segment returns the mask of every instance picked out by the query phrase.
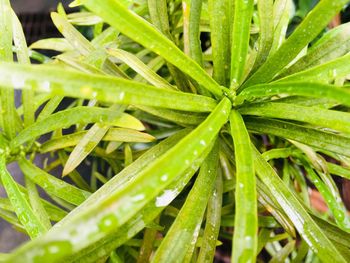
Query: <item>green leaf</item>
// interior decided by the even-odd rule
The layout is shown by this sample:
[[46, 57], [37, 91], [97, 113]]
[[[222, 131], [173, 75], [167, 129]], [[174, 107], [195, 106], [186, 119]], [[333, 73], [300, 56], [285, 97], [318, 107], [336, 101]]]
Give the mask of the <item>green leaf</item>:
[[0, 3], [0, 11], [2, 15], [1, 14], [0, 25], [0, 33], [1, 31], [0, 46], [2, 47], [0, 50], [0, 57], [1, 61], [11, 61], [13, 60], [12, 53], [12, 11], [9, 0], [1, 0]]
[[[76, 98], [91, 99], [96, 99], [104, 102], [141, 105], [148, 106], [169, 108], [178, 110], [203, 112], [210, 111], [215, 107], [216, 101], [210, 98], [198, 95], [156, 88], [151, 86], [119, 78], [82, 73], [66, 70], [51, 66], [28, 66], [4, 63], [0, 63], [0, 80], [4, 86], [11, 87], [15, 86], [23, 89], [30, 88], [36, 91], [50, 93], [53, 95], [68, 96]], [[21, 78], [21, 85], [17, 86], [11, 80]], [[182, 102], [187, 100], [187, 104]]]
[[156, 87], [174, 90], [175, 88], [171, 85], [163, 78], [158, 75], [150, 68], [134, 55], [128, 52], [124, 51], [120, 49], [115, 49], [109, 48], [107, 51], [109, 55], [119, 59], [121, 60], [134, 70], [144, 78], [151, 84], [155, 86]]
[[28, 197], [34, 213], [37, 217], [45, 229], [46, 230], [50, 229], [52, 226], [48, 215], [41, 200], [37, 189], [33, 181], [26, 177], [25, 179], [26, 187], [28, 191]]
[[310, 43], [327, 25], [332, 18], [342, 9], [344, 5], [348, 3], [348, 0], [340, 0], [336, 1], [330, 0], [323, 0], [313, 9], [292, 34], [270, 58], [263, 64], [251, 78], [247, 80], [243, 87], [240, 88], [240, 90], [255, 84], [267, 82], [271, 80], [300, 53], [302, 49]]
[[323, 127], [328, 128], [334, 130], [341, 131], [350, 134], [350, 114], [348, 113], [332, 110], [326, 110], [321, 108], [315, 107], [308, 107], [292, 104], [273, 102], [266, 102], [262, 103], [256, 103], [240, 108], [239, 112], [244, 115], [252, 115], [265, 117], [272, 118], [276, 118], [288, 120], [292, 120], [309, 123], [314, 125], [317, 127]]
[[273, 44], [274, 38], [274, 19], [270, 19], [274, 16], [274, 5], [273, 0], [259, 0], [257, 5], [258, 9], [259, 21], [259, 30], [258, 51], [257, 56], [255, 61], [253, 71], [258, 68], [266, 61], [268, 57]]
[[69, 22], [75, 25], [80, 26], [88, 26], [95, 25], [99, 23], [103, 22], [101, 18], [89, 12], [88, 12], [80, 11], [82, 12], [72, 13], [68, 14], [67, 17]]
[[294, 195], [285, 185], [270, 165], [266, 162], [258, 151], [254, 147], [253, 151], [255, 168], [259, 177], [269, 190], [276, 198], [284, 211], [292, 221], [299, 233], [308, 244], [310, 247], [322, 260], [326, 261], [347, 262], [338, 251], [330, 240], [326, 236], [305, 210]]
[[[0, 35], [0, 61], [4, 61], [9, 62], [13, 61], [12, 46], [12, 37], [13, 39], [12, 30], [12, 11], [9, 0], [0, 0]], [[16, 136], [15, 109], [15, 105], [14, 90], [0, 89], [0, 106], [2, 118], [2, 127], [5, 134], [11, 139]], [[21, 81], [19, 77], [18, 79], [12, 79], [16, 81]]]
[[350, 169], [343, 167], [342, 166], [327, 162], [327, 167], [329, 171], [329, 173], [340, 176], [342, 177], [350, 180]]
[[64, 219], [60, 222], [63, 226], [65, 223], [69, 224], [70, 218], [76, 214], [81, 212], [98, 202], [106, 198], [111, 195], [128, 182], [134, 180], [137, 175], [143, 170], [151, 163], [161, 156], [174, 146], [180, 139], [190, 132], [189, 128], [178, 132], [153, 147], [134, 162], [112, 178], [108, 183], [104, 185], [95, 192], [94, 192], [92, 196], [74, 210]]
[[62, 177], [68, 174], [78, 167], [83, 160], [89, 155], [100, 142], [109, 130], [110, 126], [103, 126], [100, 124], [94, 124], [83, 137], [74, 148], [72, 152], [71, 152], [62, 172]]
[[31, 162], [24, 158], [20, 158], [19, 165], [24, 174], [31, 180], [41, 187], [48, 193], [58, 197], [70, 203], [75, 205], [79, 205], [87, 199], [91, 194], [88, 192], [75, 187], [49, 174], [32, 164]]
[[66, 52], [71, 51], [74, 49], [73, 48], [66, 39], [62, 38], [48, 38], [46, 39], [42, 39], [37, 41], [30, 45], [30, 48], [33, 49], [38, 49], [51, 50], [59, 52]]
[[205, 118], [205, 115], [201, 114], [192, 113], [179, 111], [165, 109], [159, 108], [155, 108], [143, 106], [139, 106], [137, 107], [143, 111], [144, 111], [160, 118], [174, 122], [180, 125], [186, 126], [193, 125], [197, 125], [202, 122]]
[[[97, 244], [93, 244], [88, 247], [80, 252], [72, 256], [74, 260], [78, 259], [81, 261], [88, 260], [92, 261], [96, 261], [102, 257], [110, 254], [115, 248], [120, 246], [130, 239], [148, 225], [151, 225], [153, 221], [161, 212], [166, 207], [156, 207], [156, 198], [154, 200], [148, 203], [145, 208], [141, 211], [125, 224], [103, 239]], [[180, 193], [184, 188], [197, 170], [202, 162], [202, 159], [209, 153], [206, 153], [198, 159], [186, 172], [177, 177], [176, 181], [173, 182], [168, 188], [169, 191]], [[176, 197], [174, 196], [170, 198], [169, 202], [173, 201]]]
[[[49, 234], [42, 238], [21, 248], [15, 256], [24, 260], [31, 260], [35, 258], [41, 260], [54, 257], [56, 261], [65, 256], [79, 251], [88, 245], [93, 243], [103, 238], [125, 223], [134, 216], [149, 202], [156, 198], [155, 206], [164, 208], [177, 192], [168, 192], [166, 189], [176, 178], [184, 172], [205, 152], [216, 137], [222, 126], [226, 123], [231, 105], [229, 99], [224, 99], [202, 124], [179, 142], [169, 151], [146, 168], [133, 180], [121, 186], [118, 191], [114, 192], [106, 198], [101, 200], [80, 213], [75, 214], [68, 224], [63, 227], [54, 228]], [[53, 254], [49, 249], [45, 249], [55, 245], [59, 251]], [[176, 165], [177, 166], [169, 166], [169, 162]], [[31, 249], [33, 245], [37, 248], [35, 250]]]
[[[110, 128], [106, 134], [102, 139], [103, 141], [120, 142], [143, 142], [145, 143], [154, 141], [156, 139], [152, 135], [134, 130], [121, 128]], [[41, 153], [50, 152], [60, 149], [71, 147], [77, 145], [87, 133], [87, 130], [78, 132], [52, 139], [42, 144], [39, 149]]]
[[230, 8], [229, 8], [231, 0], [209, 0], [208, 3], [210, 21], [212, 53], [213, 57], [213, 78], [220, 84], [224, 86], [228, 86], [230, 78], [230, 59], [231, 49], [230, 45], [231, 41], [230, 36], [231, 36], [230, 29]]
[[305, 56], [301, 58], [294, 64], [283, 72], [280, 76], [288, 76], [297, 72], [304, 70], [313, 66], [319, 65], [344, 55], [350, 50], [350, 23], [346, 23], [337, 27], [333, 29], [328, 32], [310, 48]]
[[37, 118], [37, 122], [42, 120], [50, 116], [57, 108], [64, 98], [65, 97], [59, 96], [54, 96], [46, 103], [44, 107], [41, 111]]
[[235, 214], [235, 224], [233, 242], [232, 258], [234, 262], [252, 262], [255, 260], [257, 248], [257, 232], [258, 228], [257, 205], [257, 200], [255, 182], [255, 174], [250, 139], [241, 115], [236, 111], [232, 110], [230, 117], [231, 134], [233, 139], [236, 165]]
[[329, 85], [311, 82], [287, 82], [285, 83], [279, 83], [263, 84], [250, 87], [244, 90], [236, 97], [235, 104], [238, 105], [242, 104], [245, 100], [247, 101], [251, 101], [258, 98], [266, 97], [270, 97], [276, 95], [283, 94], [291, 96], [296, 95], [304, 96], [314, 98], [327, 98], [330, 100], [334, 100], [343, 104], [350, 107], [350, 91], [346, 88], [333, 85]]
[[254, 4], [254, 0], [235, 0], [234, 9], [234, 18], [232, 32], [231, 62], [231, 74], [230, 78], [231, 82], [231, 90], [232, 88], [236, 89], [239, 84], [243, 81], [244, 70], [246, 63], [248, 53], [250, 36], [250, 28], [252, 17]]
[[[18, 62], [24, 64], [30, 64], [29, 51], [27, 45], [25, 36], [22, 27], [22, 25], [19, 20], [15, 13], [13, 11], [11, 12], [12, 16], [13, 38], [16, 49], [16, 53]], [[23, 113], [23, 118], [24, 126], [28, 126], [34, 122], [35, 114], [35, 104], [33, 103], [34, 97], [34, 92], [30, 90], [26, 90], [22, 92]]]
[[[176, 41], [170, 31], [170, 26], [167, 1], [165, 0], [148, 0], [148, 10], [150, 15], [151, 21], [155, 27], [157, 29], [167, 38], [173, 42]], [[167, 62], [167, 66], [169, 70], [170, 74], [174, 80], [176, 84], [178, 89], [187, 92], [191, 90], [189, 81], [187, 77], [177, 68], [173, 65]], [[186, 29], [188, 17], [188, 14], [185, 3], [184, 6], [183, 20], [184, 26], [184, 48], [187, 55], [188, 53], [188, 46], [186, 41], [187, 37], [187, 33], [188, 29]], [[152, 50], [151, 47], [148, 48]]]
[[219, 173], [216, 178], [215, 186], [210, 196], [208, 203], [205, 228], [203, 235], [201, 248], [198, 256], [197, 263], [212, 263], [215, 255], [218, 236], [219, 235], [220, 227], [222, 204], [223, 184], [222, 180], [222, 176], [219, 171]]
[[0, 163], [0, 177], [3, 185], [7, 194], [16, 213], [19, 220], [22, 224], [31, 238], [35, 238], [41, 235], [46, 232], [45, 228], [37, 217], [27, 201], [22, 194], [12, 177], [6, 169], [6, 164], [4, 156], [1, 156]]
[[312, 218], [319, 226], [327, 236], [327, 237], [335, 242], [344, 246], [350, 248], [350, 233], [340, 229], [340, 228], [327, 220], [321, 218], [311, 213], [310, 214]]
[[291, 240], [280, 250], [273, 256], [269, 262], [270, 263], [274, 263], [285, 262], [290, 254], [292, 253], [295, 248], [296, 242], [295, 240]]
[[[73, 183], [81, 189], [85, 190], [86, 191], [91, 191], [92, 189], [80, 173], [75, 170], [68, 175], [68, 176], [73, 182]], [[64, 150], [60, 150], [62, 151], [58, 151], [58, 158], [61, 165], [64, 166], [68, 159], [68, 156]], [[60, 198], [59, 200], [63, 202], [62, 198], [61, 200]], [[72, 207], [74, 206], [72, 206], [68, 204], [68, 206]], [[57, 202], [56, 199], [55, 201]], [[68, 209], [71, 210], [73, 209]], [[66, 206], [67, 208], [67, 205]]]
[[201, 85], [209, 90], [216, 96], [220, 97], [223, 93], [219, 85], [194, 61], [185, 55], [173, 42], [163, 35], [155, 28], [140, 17], [136, 15], [123, 6], [119, 1], [107, 0], [102, 2], [94, 0], [84, 0], [83, 2], [86, 7], [101, 17], [107, 22], [124, 34], [159, 55], [163, 57], [172, 64], [177, 67], [185, 73], [189, 75]]
[[72, 125], [79, 124], [84, 124], [95, 123], [97, 122], [112, 125], [130, 128], [143, 129], [144, 127], [138, 120], [130, 115], [125, 113], [121, 114], [114, 110], [103, 108], [92, 107], [88, 107], [80, 106], [82, 107], [77, 107], [58, 112], [40, 121], [33, 124], [22, 131], [11, 143], [12, 147], [16, 147], [23, 144], [28, 141], [34, 139], [39, 136], [58, 129], [63, 128], [67, 128]]
[[318, 148], [323, 149], [346, 156], [350, 156], [350, 150], [348, 150], [350, 145], [350, 138], [310, 128], [307, 128], [300, 125], [295, 124], [277, 120], [257, 118], [252, 117], [245, 119], [248, 130], [259, 133], [264, 134], [268, 134], [278, 136], [287, 139], [295, 140], [304, 144]]
[[332, 193], [331, 188], [322, 181], [321, 182], [320, 178], [313, 170], [307, 162], [303, 162], [303, 164], [307, 172], [307, 174], [310, 180], [315, 186], [318, 190], [324, 199], [332, 213], [337, 223], [340, 227], [342, 229], [348, 232], [349, 232], [350, 228], [350, 224], [348, 215], [346, 213], [346, 209], [343, 204], [338, 198], [340, 198], [339, 193], [337, 193], [338, 196], [334, 195], [334, 193]]
[[[57, 222], [63, 219], [67, 214], [67, 212], [56, 206], [43, 199], [41, 199], [41, 203], [42, 202], [45, 209], [49, 215], [51, 220]], [[8, 199], [1, 199], [0, 197], [0, 208], [13, 212], [14, 212], [14, 209], [11, 203]], [[21, 192], [21, 193], [25, 195], [26, 200], [29, 200], [28, 193], [27, 189], [25, 188], [19, 184], [17, 184], [17, 186]]]
[[345, 77], [350, 74], [350, 68], [347, 62], [349, 61], [350, 53], [341, 57], [322, 64], [321, 65], [317, 65], [311, 68], [308, 68], [303, 71], [295, 73], [296, 74], [289, 75], [274, 82], [274, 83], [285, 82], [302, 81], [304, 82], [309, 81], [321, 83], [328, 83], [333, 82], [336, 78], [340, 78]]
[[189, 25], [188, 33], [189, 51], [190, 56], [193, 60], [197, 62], [197, 64], [203, 66], [203, 56], [200, 37], [200, 24], [203, 2], [203, 0], [191, 0], [190, 3]]
[[218, 146], [217, 144], [202, 165], [200, 170], [199, 175], [186, 200], [175, 220], [152, 259], [152, 262], [182, 262], [189, 252], [191, 255], [193, 252], [194, 246], [198, 237], [204, 213], [211, 193], [214, 186], [216, 176], [221, 176], [217, 174], [218, 162]]
[[16, 230], [26, 233], [26, 231], [22, 225], [18, 220], [16, 216], [12, 213], [4, 210], [5, 209], [0, 209], [0, 218], [1, 218], [11, 224]]
[[287, 30], [290, 18], [291, 9], [292, 3], [290, 0], [277, 0], [274, 2], [273, 9], [273, 13], [274, 33], [274, 37], [273, 42], [269, 56], [272, 56], [280, 47], [285, 40]]
[[99, 62], [101, 58], [103, 60], [105, 69], [109, 74], [114, 75], [120, 77], [128, 78], [126, 74], [119, 69], [116, 65], [109, 60], [104, 61], [105, 59], [105, 52], [101, 52], [94, 47], [83, 35], [68, 22], [67, 18], [59, 14], [52, 11], [51, 16], [52, 20], [56, 27], [67, 40], [74, 49], [82, 55], [87, 57], [87, 58], [91, 59], [92, 55], [98, 53], [97, 58], [92, 59], [94, 60], [92, 64], [96, 67]]

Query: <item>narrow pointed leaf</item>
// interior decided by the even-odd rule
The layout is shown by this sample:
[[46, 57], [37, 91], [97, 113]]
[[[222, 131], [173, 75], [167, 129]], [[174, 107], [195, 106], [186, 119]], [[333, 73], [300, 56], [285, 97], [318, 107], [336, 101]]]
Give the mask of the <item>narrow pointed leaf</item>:
[[163, 35], [155, 28], [140, 17], [136, 15], [123, 6], [119, 1], [111, 0], [107, 0], [102, 2], [94, 0], [84, 0], [83, 2], [86, 7], [104, 19], [108, 23], [109, 23], [114, 27], [127, 36], [163, 57], [175, 66], [192, 77], [201, 85], [217, 96], [222, 96], [222, 91], [219, 85], [194, 61], [185, 55], [173, 42]]
[[266, 162], [258, 151], [254, 147], [253, 151], [255, 168], [259, 177], [269, 190], [276, 198], [281, 207], [292, 221], [299, 233], [308, 244], [310, 247], [322, 260], [326, 261], [347, 262], [337, 250], [331, 241], [326, 236], [315, 222], [305, 210], [294, 195], [285, 185], [270, 165]]
[[230, 118], [231, 134], [233, 139], [234, 145], [236, 168], [235, 211], [235, 224], [233, 242], [232, 258], [234, 262], [252, 262], [255, 260], [257, 248], [257, 232], [258, 228], [257, 219], [257, 199], [255, 181], [255, 174], [250, 139], [241, 115], [236, 111], [232, 111]]
[[275, 2], [274, 0], [273, 13], [274, 33], [274, 37], [273, 42], [269, 56], [272, 56], [280, 47], [285, 40], [288, 26], [290, 18], [291, 8], [292, 4], [290, 0], [276, 0]]
[[124, 127], [141, 129], [142, 130], [144, 126], [135, 118], [128, 114], [124, 113], [121, 114], [118, 112], [110, 109], [93, 107], [74, 107], [76, 108], [61, 111], [50, 116], [38, 122], [37, 122], [23, 130], [11, 143], [14, 146], [18, 146], [30, 140], [34, 139], [39, 136], [58, 129], [63, 128], [67, 128], [72, 125], [79, 124], [86, 124], [98, 122], [107, 124], [112, 125]]
[[183, 261], [188, 251], [197, 240], [203, 217], [209, 197], [214, 185], [217, 174], [218, 162], [218, 146], [217, 144], [202, 165], [200, 171], [199, 175], [184, 204], [172, 225], [152, 259], [152, 262], [176, 262]]
[[231, 88], [236, 88], [242, 81], [243, 76], [247, 58], [249, 45], [250, 35], [250, 28], [253, 11], [254, 4], [254, 0], [235, 0], [234, 9], [234, 16], [232, 32], [232, 37], [231, 60], [231, 78], [230, 76], [231, 84]]
[[[113, 77], [88, 74], [65, 70], [51, 66], [27, 66], [5, 63], [0, 63], [0, 80], [4, 86], [11, 87], [16, 86], [16, 88], [30, 88], [36, 91], [48, 93], [53, 95], [70, 96], [75, 98], [92, 99], [96, 99], [100, 101], [114, 103], [130, 104], [168, 108], [181, 110], [203, 112], [210, 111], [216, 106], [216, 101], [210, 98], [198, 95], [156, 88], [152, 86], [118, 78]], [[21, 78], [21, 86], [16, 85], [11, 80]], [[187, 100], [187, 104], [182, 102]]]
[[241, 90], [249, 86], [256, 84], [270, 81], [301, 52], [302, 49], [306, 46], [326, 27], [329, 22], [348, 2], [348, 0], [341, 0], [337, 1], [329, 0], [319, 1], [317, 6], [313, 9], [292, 34], [272, 56], [258, 70], [244, 85]]
[[250, 87], [241, 92], [237, 97], [235, 103], [238, 105], [242, 104], [245, 100], [247, 101], [251, 101], [257, 98], [266, 97], [270, 97], [275, 95], [284, 94], [291, 96], [296, 95], [304, 96], [314, 98], [327, 98], [341, 103], [347, 106], [350, 106], [350, 90], [345, 87], [341, 87], [333, 85], [329, 85], [311, 82], [287, 82], [285, 83], [275, 83], [258, 85]]
[[336, 221], [340, 228], [348, 232], [350, 231], [350, 224], [348, 215], [346, 213], [346, 209], [343, 204], [343, 203], [336, 200], [339, 198], [332, 193], [330, 188], [325, 184], [307, 163], [304, 163], [304, 166], [307, 172], [308, 177], [309, 177], [311, 182], [313, 183], [320, 193], [324, 199], [333, 215]]
[[[110, 128], [106, 134], [102, 139], [103, 141], [120, 142], [120, 143], [125, 142], [143, 142], [145, 143], [154, 141], [156, 138], [149, 134], [130, 129], [118, 128]], [[42, 153], [49, 152], [74, 146], [78, 144], [86, 134], [86, 131], [77, 132], [72, 134], [62, 136], [58, 138], [54, 138], [46, 142], [40, 146], [40, 152]]]
[[222, 175], [219, 173], [217, 176], [214, 189], [213, 190], [208, 203], [206, 219], [206, 223], [202, 239], [202, 243], [200, 251], [198, 256], [197, 263], [212, 263], [215, 255], [217, 242], [221, 224], [222, 197], [223, 192], [223, 188]]
[[30, 206], [28, 202], [24, 197], [13, 179], [6, 169], [6, 165], [5, 161], [4, 156], [1, 156], [0, 161], [0, 174], [2, 183], [10, 200], [19, 220], [23, 225], [27, 232], [31, 238], [35, 238], [41, 235], [46, 232], [45, 228], [41, 223]]
[[328, 32], [310, 48], [305, 56], [301, 58], [294, 64], [284, 72], [283, 72], [282, 76], [287, 76], [314, 66], [319, 65], [344, 55], [350, 50], [350, 23], [346, 23], [335, 28]]
[[[0, 0], [0, 38], [0, 61], [10, 62], [13, 61], [12, 46], [12, 41], [13, 37], [12, 30], [12, 11], [9, 0]], [[13, 90], [4, 89], [0, 89], [0, 107], [2, 118], [2, 127], [4, 132], [9, 138], [13, 138], [16, 134], [15, 111], [15, 95]], [[18, 79], [12, 79], [16, 81], [21, 81], [19, 77]]]
[[274, 20], [272, 19], [274, 10], [273, 5], [273, 0], [259, 0], [257, 5], [258, 9], [259, 21], [259, 34], [258, 51], [254, 66], [254, 70], [262, 65], [267, 59], [269, 55], [271, 48], [273, 44], [274, 36]]
[[117, 58], [121, 60], [138, 73], [150, 83], [156, 87], [174, 90], [174, 87], [169, 84], [166, 80], [158, 75], [150, 68], [134, 55], [130, 53], [120, 49], [115, 49], [109, 48], [107, 51], [110, 56]]
[[174, 146], [180, 139], [191, 131], [188, 129], [184, 129], [166, 139], [153, 147], [134, 162], [129, 166], [124, 169], [110, 180], [107, 184], [104, 185], [95, 192], [94, 192], [92, 196], [83, 203], [69, 214], [65, 219], [60, 222], [60, 225], [69, 224], [70, 217], [71, 217], [78, 213], [83, 211], [97, 202], [100, 202], [104, 199], [111, 195], [128, 182], [135, 179], [135, 177], [151, 163], [161, 156]]
[[[101, 258], [101, 257], [109, 255], [115, 248], [120, 246], [129, 240], [144, 228], [148, 225], [152, 223], [155, 218], [166, 208], [156, 206], [156, 199], [147, 204], [145, 208], [141, 210], [139, 214], [134, 216], [131, 220], [100, 241], [97, 245], [93, 244], [88, 247], [80, 252], [68, 258], [78, 259], [82, 261], [95, 261]], [[180, 193], [184, 188], [197, 170], [202, 162], [202, 159], [208, 154], [206, 153], [200, 157], [187, 171], [180, 176], [168, 187], [169, 191]], [[169, 202], [173, 201], [176, 196], [170, 196]]]
[[[223, 99], [216, 108], [202, 124], [179, 142], [173, 148], [142, 171], [135, 180], [128, 182], [111, 195], [99, 202], [95, 203], [90, 207], [79, 214], [75, 214], [69, 223], [63, 227], [58, 227], [51, 230], [49, 234], [19, 249], [15, 256], [24, 260], [31, 260], [35, 257], [43, 260], [54, 257], [56, 261], [65, 256], [79, 251], [88, 245], [93, 243], [105, 237], [117, 228], [121, 226], [134, 216], [148, 203], [156, 197], [156, 206], [161, 207], [166, 206], [171, 199], [170, 197], [177, 194], [174, 192], [167, 192], [166, 189], [177, 177], [190, 168], [193, 162], [207, 150], [216, 137], [221, 128], [227, 121], [231, 104], [228, 99]], [[32, 250], [33, 246], [45, 248], [52, 246], [59, 246], [59, 253], [53, 253], [45, 249], [43, 254], [41, 249]], [[170, 167], [169, 162], [176, 165]]]
[[34, 214], [35, 214], [46, 231], [52, 227], [49, 217], [46, 210], [45, 209], [43, 203], [42, 203], [37, 189], [35, 183], [28, 178], [25, 178], [26, 187], [28, 191], [28, 195], [31, 207], [32, 207]]
[[[15, 13], [13, 11], [11, 12], [12, 18], [13, 36], [14, 42], [16, 49], [16, 53], [18, 62], [24, 64], [30, 64], [29, 52], [26, 41], [24, 33], [22, 27], [22, 25], [19, 20]], [[30, 90], [26, 90], [22, 92], [23, 116], [24, 126], [28, 126], [34, 122], [35, 114], [35, 104], [33, 103], [34, 97], [34, 92]]]
[[248, 130], [262, 134], [269, 134], [282, 137], [283, 138], [294, 140], [310, 146], [327, 150], [341, 155], [350, 156], [350, 138], [310, 128], [303, 127], [303, 126], [283, 121], [268, 119], [256, 118], [253, 117], [245, 119]]
[[51, 50], [59, 52], [66, 52], [71, 51], [74, 49], [73, 48], [66, 39], [62, 38], [48, 38], [46, 39], [42, 39], [37, 41], [30, 45], [30, 48], [33, 49], [38, 49]]
[[327, 62], [320, 65], [315, 65], [314, 67], [308, 68], [303, 71], [293, 74], [277, 80], [275, 83], [283, 82], [304, 81], [309, 81], [321, 83], [328, 83], [333, 82], [336, 78], [340, 78], [345, 77], [350, 74], [350, 67], [347, 62], [349, 61], [350, 53], [341, 57]]
[[197, 62], [198, 65], [203, 66], [203, 57], [200, 36], [200, 24], [203, 1], [204, 0], [191, 0], [190, 3], [190, 11], [188, 35], [189, 41], [189, 52], [190, 56], [193, 60]]
[[[96, 49], [78, 30], [74, 28], [74, 26], [70, 24], [64, 16], [54, 12], [51, 15], [51, 17], [53, 22], [57, 28], [62, 34], [71, 46], [82, 55], [88, 57], [95, 53]], [[108, 59], [104, 62], [106, 71], [110, 72], [109, 74], [121, 77], [127, 78], [127, 75]], [[98, 57], [103, 59], [105, 56], [104, 52], [99, 52]], [[94, 59], [93, 65], [96, 66], [99, 59]]]
[[350, 114], [348, 113], [332, 110], [325, 110], [321, 108], [313, 107], [308, 107], [292, 104], [273, 102], [267, 102], [263, 103], [250, 104], [249, 106], [240, 108], [239, 112], [244, 115], [252, 115], [265, 117], [272, 118], [276, 118], [288, 120], [292, 120], [309, 123], [314, 125], [317, 127], [322, 127], [344, 132], [350, 134]]
[[155, 108], [143, 106], [138, 106], [138, 108], [146, 112], [161, 118], [167, 120], [174, 122], [178, 124], [186, 126], [193, 125], [197, 125], [202, 122], [205, 118], [205, 115], [178, 111], [159, 108]]
[[89, 192], [82, 190], [67, 183], [62, 180], [55, 177], [47, 173], [41, 169], [32, 164], [31, 162], [24, 158], [22, 158], [19, 162], [20, 167], [23, 172], [29, 178], [48, 193], [58, 197], [72, 204], [78, 205], [85, 201], [91, 194]]
[[100, 142], [109, 130], [110, 126], [102, 126], [99, 124], [94, 124], [74, 148], [69, 157], [64, 167], [62, 174], [64, 176], [68, 174], [80, 165], [80, 164], [94, 149]]
[[46, 103], [44, 107], [41, 111], [37, 118], [37, 121], [40, 121], [50, 116], [57, 108], [64, 98], [65, 97], [59, 96], [54, 96]]
[[[230, 36], [230, 17], [229, 15], [230, 11], [229, 4], [230, 0], [209, 0], [208, 5], [210, 18], [211, 40], [213, 60], [213, 77], [220, 85], [228, 86], [230, 78], [230, 59], [231, 49], [230, 45], [231, 41]], [[242, 13], [242, 17], [244, 16]]]
[[274, 263], [285, 262], [290, 254], [292, 253], [295, 247], [296, 240], [295, 242], [295, 240], [291, 240], [293, 241], [288, 242], [285, 246], [274, 255], [269, 262], [270, 263]]

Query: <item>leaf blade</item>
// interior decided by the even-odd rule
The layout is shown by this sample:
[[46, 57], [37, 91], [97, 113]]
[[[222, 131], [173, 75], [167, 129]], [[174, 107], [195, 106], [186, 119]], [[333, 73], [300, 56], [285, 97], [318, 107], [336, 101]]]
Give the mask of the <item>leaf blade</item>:
[[[181, 92], [156, 88], [152, 86], [132, 81], [114, 77], [82, 73], [68, 70], [63, 70], [52, 66], [34, 65], [30, 66], [2, 63], [0, 63], [0, 79], [5, 86], [9, 87], [13, 87], [12, 78], [21, 78], [23, 82], [19, 88], [30, 88], [34, 90], [61, 96], [69, 96], [75, 98], [92, 99], [96, 99], [104, 102], [150, 106], [169, 108], [187, 111], [197, 111], [202, 112], [210, 111], [216, 106], [216, 101], [210, 98], [203, 96]], [[182, 103], [182, 101], [188, 101], [188, 103]], [[34, 82], [31, 85], [28, 81]], [[56, 78], [58, 74], [61, 78]]]
[[255, 260], [257, 248], [257, 231], [258, 227], [256, 186], [255, 185], [255, 174], [250, 140], [249, 135], [244, 124], [242, 117], [238, 112], [233, 110], [230, 116], [230, 121], [231, 133], [234, 143], [234, 148], [236, 164], [236, 177], [235, 204], [236, 208], [235, 215], [235, 228], [233, 240], [233, 246], [232, 257], [234, 262], [252, 262]]
[[346, 262], [344, 258], [340, 255], [338, 251], [308, 214], [290, 190], [285, 186], [283, 182], [278, 176], [273, 169], [263, 158], [255, 147], [253, 151], [256, 170], [259, 177], [263, 182], [276, 197], [278, 199], [279, 203], [288, 216], [293, 220], [293, 223], [301, 235], [317, 255], [326, 261], [331, 260], [335, 260], [338, 262]]
[[114, 27], [127, 36], [163, 57], [181, 70], [191, 76], [201, 85], [206, 88], [214, 94], [219, 97], [222, 95], [222, 91], [218, 84], [195, 62], [184, 54], [180, 49], [178, 49], [174, 43], [166, 37], [160, 34], [156, 29], [141, 18], [137, 16], [125, 8], [122, 4], [117, 1], [111, 0], [104, 1], [103, 3], [95, 0], [84, 0], [84, 5], [89, 9], [100, 16]]
[[241, 90], [249, 86], [260, 83], [267, 82], [271, 80], [300, 53], [301, 50], [306, 46], [320, 33], [322, 29], [326, 27], [328, 23], [343, 7], [348, 1], [344, 0], [335, 1], [331, 0], [326, 0], [320, 2], [309, 14], [292, 34], [282, 45], [256, 72], [240, 89]]
[[5, 156], [1, 156], [0, 163], [0, 172], [1, 180], [9, 198], [19, 220], [23, 225], [27, 232], [31, 238], [35, 238], [45, 233], [46, 231], [45, 227], [41, 223], [39, 219], [37, 218], [29, 204], [20, 191], [18, 187], [12, 177], [6, 169], [6, 163], [4, 157]]

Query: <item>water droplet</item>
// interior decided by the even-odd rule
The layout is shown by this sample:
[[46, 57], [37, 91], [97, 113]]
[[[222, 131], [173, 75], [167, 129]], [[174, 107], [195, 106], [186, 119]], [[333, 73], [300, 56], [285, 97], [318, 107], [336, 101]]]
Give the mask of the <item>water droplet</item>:
[[169, 205], [177, 195], [179, 193], [175, 190], [165, 190], [163, 194], [160, 196], [156, 198], [156, 207], [163, 207]]
[[145, 196], [144, 194], [140, 194], [138, 195], [134, 196], [130, 199], [134, 202], [135, 202], [143, 200]]
[[49, 247], [49, 251], [51, 254], [55, 254], [59, 252], [59, 247], [57, 246], [51, 246]]
[[[112, 229], [117, 225], [118, 221], [116, 217], [112, 214], [111, 214], [104, 216], [101, 220], [98, 225], [99, 229], [103, 231], [108, 231]], [[78, 234], [79, 236], [79, 233]]]
[[169, 175], [165, 174], [161, 177], [161, 181], [165, 182], [166, 180], [167, 182], [168, 177], [168, 176]]
[[42, 91], [47, 92], [51, 92], [51, 83], [48, 81], [44, 81], [41, 85], [41, 87]]
[[16, 89], [20, 89], [24, 87], [25, 83], [24, 79], [20, 78], [15, 77], [17, 76], [12, 76], [11, 80], [12, 82], [13, 87]]

